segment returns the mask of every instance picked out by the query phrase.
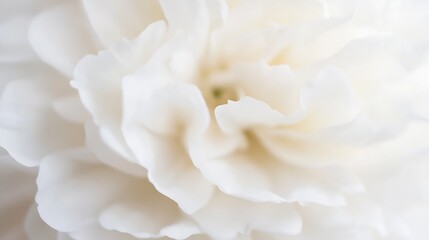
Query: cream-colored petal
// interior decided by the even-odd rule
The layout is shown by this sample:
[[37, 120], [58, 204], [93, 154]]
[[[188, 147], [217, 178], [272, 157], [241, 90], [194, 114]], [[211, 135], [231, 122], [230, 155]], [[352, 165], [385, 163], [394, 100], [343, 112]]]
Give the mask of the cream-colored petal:
[[63, 97], [53, 102], [53, 107], [58, 114], [63, 118], [69, 121], [82, 124], [90, 119], [90, 115], [89, 114], [84, 107], [77, 93], [73, 93], [68, 96]]
[[83, 0], [83, 6], [86, 14], [93, 29], [102, 45], [106, 48], [112, 46], [119, 41], [123, 39], [132, 39], [136, 37], [148, 27], [152, 23], [158, 20], [162, 20], [164, 17], [158, 2], [157, 0], [144, 0], [146, 1], [134, 0]]
[[145, 104], [141, 106], [139, 113], [136, 120], [140, 122], [152, 132], [164, 136], [169, 136], [173, 137], [182, 134], [184, 135], [185, 139], [202, 133], [209, 126], [209, 113], [203, 97], [200, 91], [195, 85], [187, 84], [172, 84], [153, 92], [151, 97], [147, 100]]
[[68, 122], [57, 115], [52, 106], [52, 101], [65, 93], [57, 89], [62, 89], [60, 84], [42, 78], [43, 76], [50, 77], [55, 77], [56, 75], [45, 74], [40, 76], [35, 76], [33, 81], [20, 80], [9, 83], [1, 96], [0, 103], [0, 129], [1, 133], [0, 138], [0, 144], [19, 162], [27, 166], [34, 166], [38, 165], [42, 158], [51, 153], [58, 150], [74, 147], [83, 143], [83, 133], [81, 125]]
[[302, 114], [302, 108], [299, 102], [299, 93], [300, 83], [295, 77], [293, 72], [288, 65], [282, 65], [270, 66], [267, 64], [247, 64], [242, 66], [238, 66], [232, 70], [233, 74], [233, 78], [237, 87], [242, 94], [246, 96], [250, 96], [266, 103], [272, 108], [282, 113], [287, 116], [293, 116]]
[[146, 62], [162, 43], [166, 33], [166, 25], [162, 22], [157, 22], [146, 29], [136, 40], [129, 42], [126, 41], [119, 44], [110, 51], [102, 51], [96, 56], [87, 56], [80, 61], [74, 73], [74, 78], [72, 85], [78, 89], [81, 100], [84, 105], [90, 112], [95, 122], [100, 128], [103, 139], [108, 145], [124, 157], [128, 157], [129, 151], [126, 146], [120, 129], [122, 118], [122, 98], [123, 96], [121, 88], [123, 77], [134, 72]]
[[71, 236], [73, 240], [91, 240], [95, 239], [116, 240], [120, 239], [123, 240], [134, 240], [138, 239], [129, 234], [116, 231], [108, 230], [104, 228], [97, 223], [93, 223], [95, 224], [90, 224], [87, 226], [80, 228], [75, 231], [71, 232], [70, 235]]
[[[78, 239], [104, 238], [103, 236], [121, 236], [120, 231], [132, 235], [161, 236], [165, 234], [176, 234], [163, 228], [169, 229], [174, 224], [182, 224], [187, 221], [186, 215], [182, 213], [175, 203], [157, 192], [145, 177], [136, 177], [122, 173], [103, 164], [84, 150], [76, 150], [70, 152], [66, 152], [45, 158], [40, 166], [39, 175], [37, 182], [39, 188], [36, 198], [40, 215], [49, 225], [60, 231], [71, 232], [72, 237]], [[139, 213], [138, 218], [152, 224], [130, 225], [135, 219], [135, 213]], [[104, 228], [96, 228], [98, 222]]]
[[27, 38], [27, 33], [31, 18], [28, 16], [14, 16], [0, 23], [0, 36], [2, 36], [0, 43], [0, 61], [2, 64], [7, 63], [24, 61], [33, 60], [37, 57], [30, 45]]
[[348, 76], [334, 67], [325, 67], [320, 73], [318, 77], [306, 84], [301, 91], [300, 96], [300, 103], [307, 112], [306, 116], [302, 121], [298, 123], [298, 127], [317, 129], [329, 127], [349, 122], [356, 117], [360, 110], [360, 104], [352, 85], [351, 81]]
[[26, 168], [20, 165], [11, 158], [4, 149], [0, 148], [0, 215], [2, 216], [0, 219], [0, 239], [21, 240], [27, 238], [24, 226], [25, 217], [34, 200], [34, 195], [36, 191], [35, 180], [36, 175], [34, 169]]
[[60, 233], [53, 229], [44, 222], [41, 219], [37, 210], [37, 207], [34, 203], [29, 210], [26, 216], [25, 223], [25, 229], [28, 240], [38, 240], [42, 239], [51, 240], [71, 240], [67, 233]]
[[[128, 233], [137, 238], [158, 238], [165, 236], [174, 239], [184, 239], [192, 235], [200, 233], [200, 231], [196, 225], [192, 220], [186, 219], [177, 206], [168, 199], [159, 194], [152, 186], [142, 189], [142, 194], [139, 199], [135, 199], [135, 201], [118, 204], [112, 206], [103, 211], [100, 216], [100, 223], [104, 228], [121, 232]], [[156, 215], [155, 219], [150, 215]]]
[[226, 133], [246, 131], [255, 128], [268, 128], [291, 125], [299, 119], [297, 116], [287, 117], [278, 111], [273, 109], [265, 103], [251, 97], [244, 97], [237, 102], [230, 101], [224, 105], [218, 106], [215, 110], [216, 119], [221, 129]]
[[211, 27], [221, 24], [226, 16], [227, 8], [226, 4], [224, 0], [208, 0], [204, 1], [198, 0], [187, 0], [184, 2], [178, 3], [174, 1], [160, 0], [160, 3], [165, 16], [169, 24], [173, 31], [178, 30], [184, 30], [192, 34], [197, 37], [203, 37], [198, 34], [207, 34]]
[[340, 206], [346, 204], [346, 195], [360, 193], [365, 189], [357, 177], [352, 173], [343, 168], [320, 164], [307, 165], [293, 164], [281, 159], [279, 155], [273, 153], [273, 150], [265, 146], [262, 139], [264, 137], [250, 133], [247, 136], [247, 143], [244, 147], [235, 149], [235, 151], [224, 156], [210, 157], [197, 149], [193, 149], [192, 153], [192, 157], [197, 166], [208, 180], [217, 186], [224, 192], [230, 195], [256, 202], [288, 203], [297, 202], [304, 204], [312, 203], [333, 206]]
[[73, 1], [60, 4], [41, 13], [32, 22], [29, 31], [29, 39], [32, 46], [36, 52], [44, 61], [52, 66], [68, 77], [71, 77], [76, 64], [84, 55], [93, 53], [97, 50], [92, 40], [91, 35], [88, 30], [86, 21], [79, 4]]
[[102, 138], [101, 134], [98, 128], [93, 123], [89, 122], [85, 125], [86, 141], [86, 145], [91, 152], [102, 162], [114, 168], [119, 171], [135, 176], [140, 177], [146, 176], [147, 172], [145, 168], [140, 165], [136, 164], [133, 159], [127, 159], [117, 153], [113, 150], [109, 148]]
[[185, 212], [193, 212], [205, 205], [209, 200], [214, 189], [213, 185], [206, 181], [195, 167], [190, 157], [189, 148], [193, 143], [198, 135], [202, 134], [209, 125], [209, 114], [202, 95], [196, 86], [188, 84], [177, 85], [173, 84], [155, 91], [140, 107], [134, 119], [129, 119], [130, 123], [128, 126], [124, 125], [127, 140], [140, 163], [147, 167], [149, 179], [159, 191], [177, 202]]
[[207, 233], [214, 239], [237, 239], [239, 234], [247, 234], [252, 230], [258, 230], [276, 233], [281, 233], [289, 235], [299, 234], [301, 230], [302, 224], [300, 216], [291, 205], [287, 205], [263, 203], [254, 203], [231, 197], [218, 192], [212, 200], [209, 205], [197, 212], [193, 216], [203, 229]]

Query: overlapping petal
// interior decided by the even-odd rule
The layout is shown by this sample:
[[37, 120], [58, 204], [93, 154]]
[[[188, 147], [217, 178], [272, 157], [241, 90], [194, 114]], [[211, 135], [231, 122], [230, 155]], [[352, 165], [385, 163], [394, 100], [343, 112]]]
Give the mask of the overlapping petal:
[[[128, 175], [115, 170], [103, 164], [84, 150], [77, 150], [52, 156], [44, 159], [40, 167], [37, 183], [39, 189], [36, 198], [38, 209], [42, 219], [59, 231], [68, 232], [73, 236], [83, 236], [75, 239], [89, 239], [90, 234], [96, 234], [91, 236], [110, 236], [109, 231], [113, 231], [113, 237], [121, 232], [145, 238], [159, 236], [169, 236], [175, 238], [185, 238], [198, 232], [198, 228], [192, 222], [177, 206], [174, 202], [166, 198], [155, 190], [145, 177], [137, 177]], [[101, 235], [95, 233], [96, 228], [91, 227], [98, 224], [102, 226], [98, 231]], [[178, 226], [189, 226], [189, 232], [183, 228]], [[174, 230], [177, 226], [180, 230]]]
[[88, 27], [80, 5], [75, 1], [65, 2], [43, 12], [33, 19], [29, 31], [29, 40], [33, 48], [40, 57], [44, 61], [58, 70], [70, 78], [77, 63], [84, 55], [92, 53], [97, 49], [92, 39], [91, 33], [88, 31]]
[[0, 69], [0, 143], [20, 164], [39, 168], [36, 206], [31, 203], [35, 188], [27, 183], [36, 176], [2, 160], [1, 188], [9, 193], [0, 197], [0, 211], [11, 219], [11, 223], [0, 222], [0, 236], [10, 239], [18, 238], [67, 240], [122, 239], [181, 239], [198, 240], [219, 239], [260, 240], [361, 239], [381, 240], [426, 239], [427, 231], [429, 191], [427, 155], [429, 146], [423, 138], [429, 135], [427, 98], [428, 46], [426, 3], [422, 0], [374, 1], [303, 0], [236, 1], [232, 0], [151, 0], [145, 1], [131, 0], [33, 1], [20, 0], [0, 5]]

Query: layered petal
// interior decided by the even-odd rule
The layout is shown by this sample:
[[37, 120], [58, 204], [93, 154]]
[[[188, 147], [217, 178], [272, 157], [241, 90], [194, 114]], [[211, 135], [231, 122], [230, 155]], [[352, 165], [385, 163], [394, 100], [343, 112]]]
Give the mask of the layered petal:
[[291, 205], [253, 203], [228, 196], [218, 192], [212, 200], [209, 205], [195, 213], [193, 216], [199, 223], [204, 230], [214, 239], [236, 239], [241, 234], [249, 234], [251, 230], [259, 230], [273, 233], [277, 233], [291, 235], [299, 234], [301, 230], [302, 224], [300, 216]]
[[[46, 222], [59, 231], [70, 232], [73, 238], [80, 239], [102, 238], [104, 236], [121, 236], [120, 232], [141, 237], [160, 236], [168, 235], [174, 238], [183, 238], [196, 233], [198, 228], [192, 225], [192, 221], [176, 207], [175, 203], [169, 200], [157, 192], [149, 182], [143, 177], [135, 177], [121, 173], [99, 162], [92, 156], [87, 154], [81, 150], [53, 156], [44, 159], [40, 167], [37, 184], [39, 189], [36, 198], [40, 215]], [[175, 230], [176, 226], [190, 226], [189, 229], [194, 229], [186, 232]], [[101, 224], [102, 228], [96, 228], [97, 223]], [[160, 208], [154, 208], [155, 204]], [[143, 223], [152, 223], [151, 225]]]
[[32, 204], [32, 203], [36, 189], [34, 182], [36, 175], [33, 169], [24, 168], [14, 161], [7, 153], [7, 152], [0, 148], [0, 189], [1, 193], [0, 198], [0, 213], [2, 217], [0, 220], [0, 238], [15, 240], [26, 239], [26, 232], [24, 226], [25, 217]]
[[158, 20], [162, 20], [164, 17], [160, 7], [158, 1], [154, 0], [143, 1], [135, 0], [111, 0], [107, 1], [95, 0], [83, 0], [83, 6], [92, 28], [96, 34], [101, 44], [107, 48], [112, 46], [119, 41], [123, 39], [132, 39], [136, 37], [148, 26], [152, 23]]
[[44, 222], [41, 219], [37, 210], [37, 208], [34, 203], [29, 210], [26, 216], [25, 221], [25, 230], [27, 234], [28, 240], [37, 240], [41, 239], [52, 240], [72, 240], [72, 238], [66, 233], [57, 232], [57, 231], [53, 229]]
[[140, 66], [146, 62], [162, 43], [165, 37], [166, 31], [165, 23], [157, 22], [145, 30], [137, 39], [132, 42], [123, 42], [119, 44], [111, 51], [100, 52], [98, 56], [88, 56], [81, 60], [76, 68], [74, 76], [73, 86], [78, 89], [82, 102], [92, 115], [94, 121], [100, 128], [105, 142], [116, 151], [123, 156], [127, 156], [129, 151], [124, 144], [120, 128], [122, 117], [122, 95], [121, 88], [122, 80], [125, 75], [137, 70]]
[[177, 202], [185, 212], [192, 213], [206, 204], [209, 200], [213, 191], [214, 187], [204, 179], [198, 169], [194, 166], [189, 153], [189, 148], [197, 138], [209, 125], [209, 114], [202, 95], [194, 85], [183, 84], [181, 85], [170, 85], [153, 92], [152, 96], [141, 105], [133, 119], [128, 119], [129, 123], [124, 128], [127, 140], [133, 152], [137, 157], [140, 163], [147, 167], [149, 179], [159, 191]]
[[[20, 163], [27, 166], [39, 166], [37, 208], [33, 203], [35, 189], [26, 180], [34, 181], [35, 174], [2, 160], [0, 210], [8, 222], [0, 221], [0, 238], [76, 240], [156, 239], [307, 240], [313, 239], [424, 240], [428, 234], [425, 224], [429, 219], [428, 144], [423, 138], [429, 135], [427, 97], [428, 39], [424, 0], [396, 1], [282, 0], [186, 0], [182, 1], [160, 0], [83, 0], [78, 2], [49, 0], [38, 3], [24, 0], [0, 4], [0, 91], [0, 144]], [[73, 77], [72, 84], [80, 94], [73, 92], [68, 83]]]
[[0, 63], [14, 63], [22, 61], [34, 60], [36, 56], [29, 43], [27, 37], [27, 33], [31, 18], [27, 16], [16, 16], [0, 23], [0, 34], [2, 37], [0, 44]]
[[263, 102], [250, 97], [245, 97], [236, 102], [230, 101], [227, 105], [222, 105], [216, 108], [215, 113], [217, 121], [220, 127], [224, 132], [245, 131], [250, 129], [263, 128], [269, 128], [289, 125], [297, 121], [297, 117], [287, 117], [281, 113], [270, 108], [270, 106]]
[[84, 55], [95, 52], [97, 49], [88, 30], [86, 21], [79, 4], [76, 2], [65, 2], [43, 12], [38, 15], [32, 22], [29, 31], [29, 39], [33, 48], [40, 57], [44, 61], [55, 68], [66, 76], [71, 77], [76, 64]]
[[83, 139], [83, 131], [79, 125], [65, 121], [56, 113], [51, 104], [53, 100], [58, 98], [67, 91], [53, 91], [53, 89], [61, 89], [61, 84], [56, 83], [49, 80], [45, 81], [42, 76], [50, 76], [49, 74], [42, 74], [39, 79], [35, 78], [31, 81], [26, 80], [14, 81], [8, 84], [1, 96], [0, 103], [0, 114], [1, 118], [0, 127], [1, 134], [0, 139], [0, 143], [20, 163], [27, 166], [34, 166], [38, 165], [42, 158], [51, 153], [62, 149], [71, 148], [82, 143]]
[[226, 18], [227, 8], [226, 2], [222, 0], [208, 0], [204, 1], [198, 0], [187, 0], [179, 4], [177, 2], [165, 0], [161, 0], [160, 3], [166, 18], [171, 28], [174, 30], [180, 29], [188, 32], [197, 37], [203, 37], [205, 36], [200, 34], [207, 34], [211, 27], [214, 27], [223, 23], [224, 19]]
[[356, 117], [360, 110], [359, 102], [350, 80], [346, 75], [334, 67], [325, 67], [315, 79], [309, 82], [301, 89], [300, 98], [300, 103], [307, 112], [306, 117], [298, 124], [298, 128], [302, 125], [306, 129], [324, 128], [349, 122]]

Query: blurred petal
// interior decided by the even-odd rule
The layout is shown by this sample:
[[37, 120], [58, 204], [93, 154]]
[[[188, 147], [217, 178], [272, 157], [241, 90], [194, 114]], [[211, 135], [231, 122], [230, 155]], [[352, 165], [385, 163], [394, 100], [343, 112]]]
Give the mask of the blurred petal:
[[119, 44], [111, 51], [102, 51], [96, 56], [87, 56], [80, 61], [76, 68], [72, 85], [78, 89], [81, 100], [84, 105], [90, 112], [96, 125], [100, 127], [101, 133], [104, 141], [118, 153], [124, 156], [128, 156], [129, 154], [124, 142], [120, 128], [122, 119], [122, 97], [121, 86], [123, 77], [131, 72], [135, 71], [148, 60], [157, 48], [163, 41], [166, 29], [164, 22], [157, 22], [148, 27], [137, 39], [131, 42], [123, 42]]
[[170, 27], [174, 30], [178, 29], [188, 31], [193, 34], [199, 35], [197, 34], [205, 33], [209, 30], [211, 26], [215, 26], [223, 21], [223, 19], [227, 10], [225, 2], [222, 0], [208, 0], [204, 1], [198, 0], [186, 0], [180, 3], [180, 4], [175, 1], [163, 0], [159, 0]]
[[[170, 85], [155, 91], [149, 99], [141, 106], [135, 120], [137, 124], [144, 125], [136, 128], [146, 127], [143, 131], [147, 131], [147, 142], [141, 141], [142, 137], [133, 139], [127, 136], [135, 155], [139, 157], [139, 162], [148, 167], [148, 176], [150, 180], [159, 191], [177, 202], [182, 209], [188, 213], [193, 212], [205, 205], [210, 198], [213, 191], [213, 186], [205, 180], [199, 172], [193, 165], [192, 161], [189, 156], [188, 146], [195, 140], [195, 136], [200, 134], [208, 127], [209, 121], [209, 114], [203, 98], [198, 88], [193, 85], [187, 84], [180, 85]], [[130, 127], [129, 131], [142, 136], [142, 134]], [[152, 155], [148, 157], [146, 152], [148, 152]]]
[[28, 42], [27, 35], [28, 28], [30, 23], [30, 17], [18, 17], [16, 16], [5, 21], [0, 22], [0, 36], [2, 36], [0, 40], [0, 63], [9, 62], [16, 62], [30, 60], [35, 60], [36, 56], [33, 50]]
[[[34, 169], [26, 168], [17, 163], [0, 147], [0, 216], [1, 214], [0, 223], [0, 239], [15, 240], [21, 240], [26, 239], [26, 232], [24, 228], [24, 222], [27, 213], [34, 201], [34, 195], [36, 191], [35, 180], [36, 175]], [[50, 240], [54, 239], [46, 239]]]
[[297, 117], [288, 117], [277, 111], [272, 109], [265, 103], [250, 97], [245, 97], [236, 102], [229, 101], [228, 104], [219, 106], [215, 110], [216, 119], [221, 129], [226, 132], [231, 132], [244, 131], [250, 129], [265, 128], [276, 127], [284, 125], [289, 125], [297, 121]]
[[138, 177], [144, 177], [147, 173], [146, 169], [139, 165], [129, 160], [118, 154], [107, 146], [105, 142], [104, 142], [98, 129], [93, 123], [87, 123], [85, 127], [86, 131], [86, 144], [88, 148], [100, 161], [112, 167], [121, 172], [132, 175]]
[[349, 122], [357, 115], [360, 109], [358, 100], [350, 81], [346, 75], [333, 67], [325, 67], [320, 73], [317, 78], [310, 82], [301, 90], [300, 101], [304, 109], [308, 111], [305, 119], [298, 124], [311, 128], [324, 128]]
[[300, 233], [302, 225], [301, 218], [291, 205], [284, 205], [278, 204], [276, 205], [260, 203], [254, 203], [230, 197], [221, 193], [217, 193], [208, 206], [196, 212], [193, 216], [207, 233], [214, 239], [235, 239], [238, 234], [248, 234], [250, 230], [258, 230], [270, 232], [295, 235]]
[[37, 210], [37, 208], [34, 204], [29, 210], [25, 220], [25, 230], [28, 237], [28, 240], [38, 240], [42, 239], [51, 240], [71, 240], [71, 238], [65, 233], [60, 233], [50, 227], [45, 223], [42, 221]]
[[51, 153], [57, 150], [68, 148], [81, 144], [83, 140], [83, 132], [81, 126], [65, 121], [56, 114], [52, 106], [52, 100], [57, 98], [62, 92], [58, 90], [54, 91], [58, 85], [49, 81], [34, 81], [14, 81], [9, 83], [1, 96], [0, 103], [0, 114], [1, 118], [0, 125], [0, 144], [20, 163], [27, 166], [37, 166], [42, 158]]
[[[166, 234], [184, 234], [163, 230], [172, 228], [176, 224], [181, 225], [188, 221], [186, 215], [181, 212], [174, 203], [157, 192], [149, 182], [143, 177], [135, 177], [126, 175], [98, 162], [93, 156], [89, 155], [83, 150], [77, 150], [73, 152], [64, 153], [45, 158], [40, 166], [39, 175], [37, 182], [39, 190], [36, 197], [40, 214], [46, 222], [59, 231], [70, 232], [72, 236], [78, 235], [77, 239], [92, 239], [88, 236], [98, 239], [104, 239], [103, 236], [110, 236], [109, 230], [124, 232], [132, 235], [159, 236]], [[134, 223], [135, 217], [140, 220], [144, 219], [144, 223], [152, 223], [153, 225]], [[103, 228], [98, 228], [93, 225], [99, 221]]]
[[87, 29], [86, 22], [79, 5], [74, 1], [59, 5], [47, 10], [43, 12], [34, 19], [30, 27], [29, 36], [30, 42], [36, 52], [44, 61], [52, 66], [70, 78], [76, 64], [84, 55], [97, 51], [92, 41], [91, 36]]
[[111, 46], [123, 38], [130, 39], [137, 37], [146, 27], [157, 20], [162, 20], [163, 16], [158, 1], [154, 0], [147, 0], [143, 1], [137, 0], [83, 0], [83, 4], [86, 14], [89, 19], [91, 25], [98, 37], [100, 41], [106, 48]]

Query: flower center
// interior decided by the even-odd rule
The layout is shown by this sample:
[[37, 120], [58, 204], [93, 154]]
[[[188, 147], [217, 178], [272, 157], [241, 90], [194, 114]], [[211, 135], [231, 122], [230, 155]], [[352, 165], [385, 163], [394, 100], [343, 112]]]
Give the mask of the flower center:
[[211, 94], [210, 95], [206, 97], [210, 99], [209, 102], [210, 107], [215, 107], [220, 105], [225, 104], [229, 101], [227, 100], [231, 100], [235, 101], [238, 100], [238, 95], [236, 90], [231, 86], [214, 86], [210, 87]]

